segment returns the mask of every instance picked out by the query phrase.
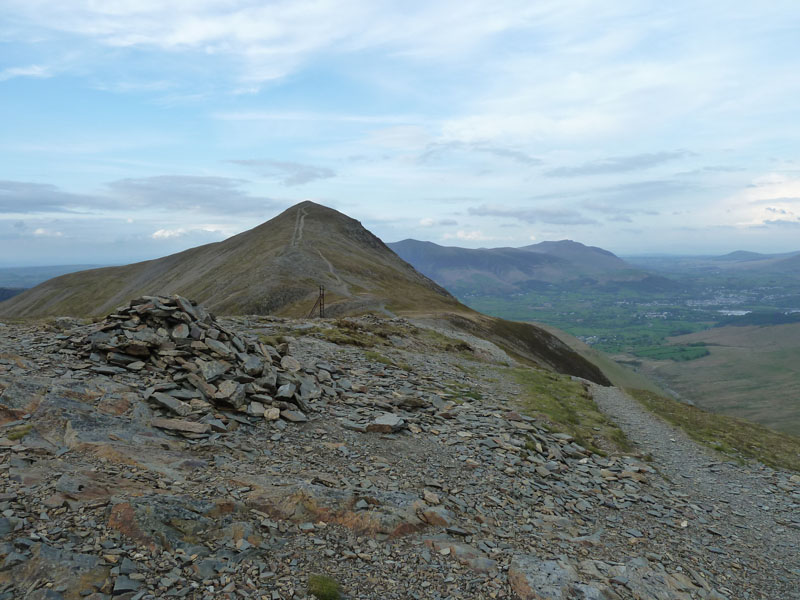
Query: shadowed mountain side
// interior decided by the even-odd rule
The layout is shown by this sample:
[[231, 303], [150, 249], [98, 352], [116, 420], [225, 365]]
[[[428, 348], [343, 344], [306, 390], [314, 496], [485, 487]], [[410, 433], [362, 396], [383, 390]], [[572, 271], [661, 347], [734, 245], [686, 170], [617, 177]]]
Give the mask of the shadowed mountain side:
[[262, 225], [221, 242], [204, 245], [162, 258], [119, 267], [96, 269], [56, 277], [0, 305], [0, 316], [7, 318], [24, 318], [68, 315], [87, 316], [107, 314], [136, 296], [178, 293], [202, 303], [219, 314], [305, 314], [312, 307], [320, 284], [327, 288], [328, 313], [332, 315], [353, 312], [457, 309], [460, 305], [448, 292], [419, 273], [395, 254], [379, 239], [361, 226], [359, 222], [331, 209], [309, 202], [302, 202]]
[[514, 248], [474, 249], [440, 246], [434, 243], [408, 239], [389, 245], [399, 256], [413, 265], [421, 272], [450, 289], [461, 288], [471, 285], [482, 286], [498, 286], [501, 290], [513, 291], [517, 285], [533, 279], [547, 281], [560, 278], [562, 273], [571, 266], [570, 262], [560, 258], [542, 254], [537, 254]]
[[601, 368], [571, 348], [554, 334], [541, 327], [528, 323], [507, 320], [472, 311], [459, 314], [451, 313], [440, 315], [453, 326], [461, 330], [494, 343], [516, 359], [565, 374], [584, 378], [604, 386], [611, 386], [611, 382]]

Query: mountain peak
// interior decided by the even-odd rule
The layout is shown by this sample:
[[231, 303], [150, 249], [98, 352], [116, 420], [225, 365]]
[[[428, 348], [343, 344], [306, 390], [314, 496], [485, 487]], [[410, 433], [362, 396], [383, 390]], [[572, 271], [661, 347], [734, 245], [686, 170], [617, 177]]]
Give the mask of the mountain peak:
[[0, 305], [0, 314], [10, 317], [38, 317], [56, 315], [84, 316], [105, 314], [134, 296], [177, 293], [203, 303], [216, 312], [230, 314], [306, 314], [314, 303], [321, 285], [328, 289], [328, 314], [355, 312], [452, 308], [461, 306], [446, 290], [416, 271], [357, 221], [331, 208], [309, 201], [304, 201], [289, 208], [271, 220], [221, 242], [201, 246], [158, 259], [129, 265], [79, 272], [52, 279]]
[[556, 241], [545, 241], [523, 247], [525, 250], [563, 256], [571, 256], [595, 254], [601, 254], [605, 256], [617, 258], [612, 252], [595, 246], [588, 246], [582, 243], [571, 240], [565, 239]]

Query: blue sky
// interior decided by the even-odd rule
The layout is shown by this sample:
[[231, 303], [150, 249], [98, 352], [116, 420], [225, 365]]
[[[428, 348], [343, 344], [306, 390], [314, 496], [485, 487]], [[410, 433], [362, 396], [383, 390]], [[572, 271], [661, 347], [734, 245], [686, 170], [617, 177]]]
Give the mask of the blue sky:
[[723, 253], [738, 249], [775, 252], [800, 250], [800, 5], [796, 2], [652, 2], [617, 0], [609, 2], [507, 0], [446, 2], [189, 0], [48, 1], [0, 0], [0, 265], [84, 263], [109, 264], [152, 258], [226, 237], [259, 224], [299, 201], [313, 200], [346, 212], [388, 242], [410, 237], [459, 246], [519, 246], [550, 239], [571, 239], [625, 253]]

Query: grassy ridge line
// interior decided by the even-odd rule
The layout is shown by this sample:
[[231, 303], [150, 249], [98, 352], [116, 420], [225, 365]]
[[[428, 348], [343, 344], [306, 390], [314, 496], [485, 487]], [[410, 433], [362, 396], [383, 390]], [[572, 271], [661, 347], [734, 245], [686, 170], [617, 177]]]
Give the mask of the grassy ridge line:
[[602, 385], [608, 385], [612, 383], [598, 366], [574, 350], [553, 333], [540, 326], [525, 322], [509, 321], [476, 313], [472, 315], [449, 313], [442, 316], [455, 328], [493, 343], [512, 357], [523, 363], [554, 370], [558, 372], [581, 377]]
[[568, 376], [532, 368], [520, 367], [505, 370], [503, 375], [512, 378], [522, 387], [521, 404], [522, 411], [539, 420], [539, 424], [554, 432], [569, 433], [579, 445], [599, 454], [616, 453], [630, 454], [634, 449], [622, 430], [603, 414], [587, 392], [583, 384]]
[[746, 459], [754, 459], [769, 466], [800, 471], [800, 438], [734, 417], [709, 412], [654, 393], [648, 390], [629, 389], [625, 391], [642, 404], [647, 409], [686, 432], [691, 438], [715, 450], [739, 460]]

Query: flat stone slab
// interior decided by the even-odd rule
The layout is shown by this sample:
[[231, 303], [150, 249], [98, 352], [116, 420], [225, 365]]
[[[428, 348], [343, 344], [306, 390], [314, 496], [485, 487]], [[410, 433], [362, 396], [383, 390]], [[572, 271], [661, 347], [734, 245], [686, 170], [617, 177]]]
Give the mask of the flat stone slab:
[[181, 420], [179, 419], [154, 418], [150, 421], [152, 426], [162, 429], [199, 434], [208, 433], [210, 429], [210, 425], [198, 422]]
[[402, 430], [405, 426], [405, 421], [398, 416], [392, 413], [383, 413], [366, 426], [367, 432], [392, 433]]

